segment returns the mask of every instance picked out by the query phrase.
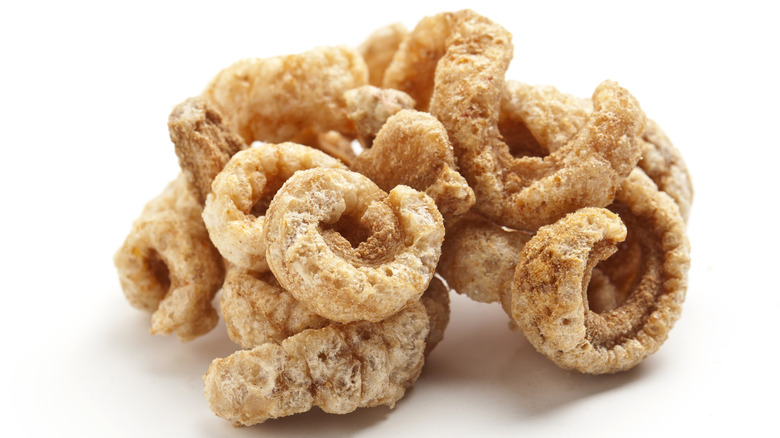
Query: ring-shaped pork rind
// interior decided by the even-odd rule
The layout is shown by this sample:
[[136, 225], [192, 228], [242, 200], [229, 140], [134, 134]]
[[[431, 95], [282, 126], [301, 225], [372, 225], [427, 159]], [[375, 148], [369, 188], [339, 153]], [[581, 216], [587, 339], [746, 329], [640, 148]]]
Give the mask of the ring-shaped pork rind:
[[211, 191], [211, 185], [213, 180], [233, 155], [239, 151], [248, 148], [243, 140], [224, 125], [222, 116], [215, 108], [200, 97], [195, 97], [186, 100], [174, 108], [169, 117], [168, 124], [170, 137], [175, 146], [175, 150], [181, 169], [200, 204], [204, 204], [207, 196]]
[[212, 81], [203, 93], [203, 97], [214, 105], [222, 113], [228, 126], [240, 135], [248, 145], [255, 141], [278, 142], [290, 141], [307, 129], [322, 133], [334, 130], [348, 134], [352, 132], [351, 122], [346, 118], [346, 107], [343, 96], [344, 91], [367, 84], [368, 72], [364, 59], [355, 50], [344, 47], [320, 47], [303, 53], [262, 59], [248, 59], [239, 61], [220, 72]]
[[351, 169], [367, 176], [383, 190], [388, 191], [398, 185], [405, 185], [424, 192], [433, 199], [446, 222], [467, 212], [475, 203], [474, 193], [464, 178], [458, 173], [451, 145], [445, 129], [436, 118], [427, 113], [411, 110], [402, 110], [389, 118], [377, 135], [372, 148], [361, 153], [352, 163]]
[[264, 213], [275, 193], [292, 174], [299, 170], [321, 167], [345, 168], [340, 161], [318, 150], [293, 143], [261, 144], [237, 153], [217, 176], [212, 184], [212, 192], [208, 195], [203, 214], [203, 218], [212, 241], [224, 258], [239, 267], [261, 272], [268, 270], [265, 255], [266, 249], [263, 231], [265, 220]]
[[587, 123], [569, 143], [545, 157], [512, 157], [498, 129], [504, 73], [511, 59], [512, 47], [509, 33], [499, 26], [477, 15], [460, 21], [451, 30], [445, 55], [439, 60], [430, 110], [447, 129], [456, 154], [459, 168], [476, 194], [476, 211], [497, 223], [517, 229], [533, 230], [583, 206], [606, 206], [611, 202], [620, 183], [637, 163], [640, 152], [638, 137], [644, 127], [645, 117], [635, 99], [614, 82], [606, 81], [599, 85], [593, 94], [594, 110]]
[[319, 406], [325, 412], [337, 414], [349, 413], [360, 407], [387, 405], [393, 407], [420, 374], [424, 360], [425, 340], [429, 330], [429, 321], [424, 306], [418, 302], [380, 322], [356, 322], [348, 324], [333, 324], [320, 329], [306, 330], [279, 343], [267, 343], [250, 350], [241, 350], [223, 359], [215, 359], [204, 377], [205, 394], [211, 408], [217, 415], [230, 421], [235, 425], [252, 425], [271, 419], [308, 411], [314, 406]]
[[379, 87], [382, 85], [384, 74], [387, 67], [391, 62], [399, 46], [408, 33], [406, 27], [399, 23], [395, 23], [378, 29], [371, 34], [359, 47], [358, 51], [363, 57], [368, 68], [369, 76], [369, 84]]
[[271, 272], [257, 273], [246, 269], [230, 266], [227, 271], [220, 302], [223, 316], [231, 339], [247, 350], [269, 342], [279, 342], [306, 329], [321, 328], [332, 322], [316, 314], [303, 305], [281, 287]]
[[626, 237], [626, 229], [615, 214], [605, 209], [582, 209], [539, 231], [525, 246], [516, 269], [512, 303], [512, 317], [534, 347], [561, 367], [591, 374], [612, 373], [629, 369], [657, 350], [666, 339], [675, 321], [679, 318], [686, 291], [690, 249], [685, 232], [685, 224], [674, 201], [657, 187], [641, 170], [637, 169], [626, 180], [616, 198], [616, 204], [641, 250], [637, 274], [626, 297], [615, 308], [596, 313], [587, 293], [593, 267], [616, 250], [615, 244]]
[[415, 104], [414, 100], [404, 92], [392, 89], [383, 89], [368, 85], [347, 91], [344, 96], [347, 104], [348, 116], [354, 123], [357, 138], [364, 150], [371, 148], [378, 132], [389, 118], [403, 109], [413, 109]]
[[442, 255], [436, 271], [446, 280], [448, 285], [458, 293], [463, 294], [476, 301], [486, 303], [501, 302], [505, 309], [511, 309], [511, 289], [514, 279], [514, 271], [524, 244], [531, 238], [530, 234], [501, 227], [476, 214], [469, 213], [448, 228], [442, 248]]
[[159, 196], [148, 204], [143, 213], [134, 223], [131, 232], [114, 257], [123, 291], [131, 305], [152, 313], [151, 334], [176, 334], [181, 341], [188, 341], [208, 332], [217, 325], [218, 315], [211, 303], [224, 278], [223, 260], [210, 242], [205, 227], [199, 217], [193, 213], [201, 210], [199, 205], [187, 187], [185, 177], [181, 176]]
[[265, 236], [268, 263], [281, 285], [317, 314], [338, 322], [348, 322], [360, 320], [380, 321], [419, 299], [433, 276], [440, 254], [444, 231], [442, 218], [431, 197], [406, 186], [397, 186], [387, 194], [366, 177], [355, 172], [337, 169], [311, 169], [294, 174], [276, 194], [266, 214]]

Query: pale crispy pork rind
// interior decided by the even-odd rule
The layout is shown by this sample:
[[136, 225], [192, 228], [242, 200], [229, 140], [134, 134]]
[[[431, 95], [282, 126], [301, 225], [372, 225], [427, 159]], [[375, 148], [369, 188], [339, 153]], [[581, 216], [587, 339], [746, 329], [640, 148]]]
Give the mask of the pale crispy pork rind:
[[532, 236], [528, 233], [507, 229], [499, 226], [476, 214], [470, 213], [459, 220], [448, 229], [442, 249], [442, 255], [436, 270], [447, 282], [452, 289], [478, 302], [501, 302], [505, 309], [510, 309], [511, 289], [514, 279], [514, 269], [520, 258], [520, 253], [524, 245]]
[[361, 45], [358, 50], [363, 57], [367, 65], [369, 74], [369, 84], [380, 87], [382, 84], [385, 71], [392, 60], [399, 46], [408, 33], [406, 27], [399, 23], [395, 23], [378, 29], [369, 36]]
[[261, 59], [248, 59], [239, 61], [220, 72], [212, 81], [203, 93], [203, 97], [215, 106], [223, 115], [228, 126], [235, 131], [249, 144], [257, 140], [275, 143], [292, 140], [303, 132], [310, 129], [317, 133], [324, 133], [333, 130], [348, 134], [352, 132], [352, 125], [346, 116], [346, 107], [343, 96], [344, 91], [367, 84], [368, 72], [364, 59], [355, 51], [345, 47], [320, 47], [305, 53]]
[[444, 231], [442, 218], [431, 197], [406, 186], [397, 186], [387, 194], [367, 178], [355, 172], [337, 169], [311, 169], [294, 174], [276, 194], [266, 214], [265, 235], [268, 264], [282, 286], [317, 314], [338, 322], [364, 320], [376, 322], [386, 318], [419, 299], [428, 286], [439, 258]]
[[425, 339], [429, 331], [429, 321], [423, 304], [416, 303], [383, 321], [373, 323], [364, 321], [347, 324], [333, 324], [320, 329], [307, 330], [278, 343], [267, 343], [250, 350], [239, 351], [226, 358], [214, 360], [204, 378], [206, 397], [214, 413], [236, 425], [252, 425], [271, 419], [308, 411], [314, 406], [319, 406], [325, 412], [337, 414], [349, 413], [360, 407], [384, 405], [394, 406], [420, 374], [424, 361]]
[[434, 86], [434, 75], [439, 59], [443, 56], [447, 49], [446, 43], [454, 22], [461, 16], [477, 15], [471, 11], [462, 11], [454, 13], [443, 13], [423, 18], [409, 34], [403, 39], [390, 64], [386, 68], [382, 84], [382, 88], [391, 88], [403, 91], [414, 99], [417, 105], [416, 109], [423, 111], [428, 110]]
[[132, 229], [124, 243], [115, 255], [114, 259], [124, 293], [131, 305], [152, 313], [151, 334], [167, 334], [174, 333], [184, 342], [209, 332], [217, 324], [218, 316], [211, 303], [224, 278], [223, 260], [209, 240], [207, 232], [199, 215], [201, 208], [191, 192], [182, 174], [178, 179], [171, 183], [161, 195], [149, 202], [141, 215], [134, 223]]
[[439, 60], [430, 112], [438, 117], [449, 132], [461, 172], [474, 190], [477, 198], [475, 210], [497, 223], [513, 228], [533, 230], [583, 206], [605, 206], [610, 203], [620, 183], [637, 163], [640, 151], [638, 137], [644, 128], [645, 118], [635, 99], [625, 90], [607, 80], [597, 87], [593, 95], [594, 110], [587, 123], [569, 143], [543, 158], [530, 156], [516, 158], [511, 155], [498, 129], [504, 73], [511, 58], [512, 47], [509, 32], [480, 16], [467, 16], [452, 28], [445, 55]]
[[230, 338], [244, 348], [249, 349], [270, 342], [279, 342], [306, 329], [320, 328], [332, 322], [316, 314], [303, 305], [284, 289], [280, 285], [271, 272], [258, 273], [241, 268], [230, 266], [227, 272], [221, 297], [221, 308]]
[[204, 204], [207, 196], [211, 191], [211, 184], [214, 179], [233, 155], [239, 151], [247, 148], [246, 143], [237, 135], [231, 131], [224, 125], [222, 116], [216, 109], [201, 98], [197, 97], [188, 99], [174, 108], [169, 117], [168, 124], [170, 137], [175, 146], [176, 151], [182, 171], [200, 204]]
[[658, 188], [668, 194], [677, 204], [684, 221], [688, 220], [693, 199], [693, 187], [690, 175], [682, 156], [677, 148], [675, 148], [667, 136], [654, 121], [648, 120], [647, 127], [642, 137], [642, 158], [638, 165], [651, 178]]
[[406, 185], [423, 192], [432, 197], [446, 222], [467, 212], [475, 202], [474, 193], [466, 181], [457, 171], [452, 148], [445, 129], [437, 119], [429, 114], [413, 110], [402, 110], [388, 119], [377, 136], [372, 148], [363, 152], [353, 161], [351, 169], [367, 176], [383, 190], [388, 191], [398, 185]]
[[403, 109], [414, 109], [415, 102], [411, 97], [401, 91], [390, 89], [383, 89], [368, 85], [347, 91], [344, 96], [346, 101], [348, 112], [348, 117], [354, 122], [357, 138], [363, 148], [367, 149], [371, 147], [378, 132], [389, 118]]
[[[674, 201], [659, 189], [641, 170], [637, 169], [624, 182], [615, 204], [640, 250], [638, 267], [628, 293], [623, 294], [619, 287], [606, 288], [598, 284], [597, 302], [591, 302], [587, 288], [593, 267], [616, 250], [616, 243], [626, 239], [626, 228], [615, 214], [605, 209], [583, 209], [541, 229], [525, 246], [516, 269], [512, 301], [512, 317], [534, 347], [561, 367], [591, 374], [612, 373], [629, 369], [657, 350], [666, 339], [675, 321], [679, 318], [686, 291], [690, 249], [685, 232], [685, 224]], [[611, 290], [620, 295], [612, 298], [616, 308], [603, 304], [610, 299], [605, 294]], [[592, 308], [602, 308], [600, 313]]]
[[271, 144], [266, 143], [247, 149], [236, 154], [216, 177], [212, 184], [212, 192], [208, 195], [203, 214], [203, 218], [212, 241], [222, 255], [229, 261], [239, 267], [261, 272], [268, 270], [266, 259], [266, 248], [263, 231], [266, 220], [264, 214], [274, 195], [284, 182], [298, 170], [320, 167], [345, 168], [340, 161], [318, 150], [293, 143]]

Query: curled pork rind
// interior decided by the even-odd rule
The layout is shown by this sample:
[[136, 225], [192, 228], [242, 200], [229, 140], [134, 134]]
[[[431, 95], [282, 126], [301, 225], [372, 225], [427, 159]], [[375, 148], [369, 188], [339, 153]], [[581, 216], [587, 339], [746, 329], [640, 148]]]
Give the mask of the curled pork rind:
[[470, 213], [459, 220], [447, 230], [437, 271], [447, 282], [452, 289], [478, 302], [501, 302], [505, 309], [511, 309], [511, 289], [514, 279], [514, 271], [524, 245], [531, 238], [531, 234], [501, 227], [476, 214]]
[[406, 27], [401, 24], [396, 23], [378, 29], [369, 36], [361, 45], [358, 50], [363, 57], [367, 65], [369, 74], [369, 84], [379, 87], [383, 81], [385, 70], [392, 60], [399, 46], [408, 33]]
[[116, 253], [114, 259], [124, 293], [131, 305], [152, 313], [151, 334], [169, 334], [173, 332], [184, 342], [209, 332], [217, 324], [218, 316], [211, 303], [224, 278], [223, 260], [210, 242], [204, 225], [198, 214], [202, 209], [191, 193], [184, 176], [180, 176], [159, 196], [149, 203], [142, 214], [134, 223], [132, 229], [124, 243]]
[[367, 178], [355, 172], [337, 169], [311, 169], [294, 174], [276, 194], [266, 214], [265, 236], [268, 264], [282, 286], [317, 314], [338, 322], [364, 320], [376, 322], [386, 318], [419, 299], [433, 276], [440, 254], [444, 231], [442, 218], [431, 197], [406, 186], [397, 186], [387, 194]]
[[[593, 267], [615, 251], [616, 243], [626, 239], [626, 228], [615, 214], [605, 209], [583, 209], [541, 229], [525, 246], [516, 269], [512, 303], [512, 317], [534, 347], [561, 367], [592, 374], [612, 373], [629, 369], [657, 350], [666, 339], [675, 321], [679, 318], [686, 291], [690, 249], [685, 232], [685, 226], [676, 204], [651, 181], [641, 170], [637, 169], [626, 180], [617, 196], [616, 204], [641, 251], [635, 277], [631, 282], [627, 293], [622, 293], [619, 287], [607, 288], [597, 285], [599, 297], [591, 303], [587, 288]], [[610, 289], [621, 296], [613, 298], [617, 307], [603, 309], [599, 314], [592, 309], [602, 306]]]
[[344, 91], [367, 84], [368, 72], [363, 58], [354, 50], [344, 47], [320, 47], [313, 50], [298, 54], [261, 59], [248, 59], [239, 61], [220, 72], [211, 82], [203, 93], [203, 97], [214, 105], [224, 116], [227, 124], [249, 144], [257, 140], [275, 143], [289, 141], [309, 129], [317, 133], [324, 133], [333, 130], [347, 134], [352, 132], [351, 122], [346, 118], [346, 107], [343, 96]]
[[281, 287], [271, 272], [258, 273], [231, 265], [227, 272], [221, 297], [221, 308], [230, 338], [244, 348], [249, 349], [270, 342], [280, 342], [289, 337], [308, 329], [324, 327], [332, 322], [308, 309]]
[[212, 184], [212, 192], [208, 195], [203, 214], [203, 218], [211, 240], [225, 259], [239, 267], [261, 272], [269, 270], [266, 260], [266, 248], [263, 231], [266, 220], [264, 214], [274, 195], [284, 182], [298, 170], [319, 167], [345, 168], [340, 161], [318, 150], [294, 143], [270, 144], [266, 143], [247, 149], [236, 154], [216, 177]]
[[415, 102], [411, 97], [401, 91], [390, 89], [383, 89], [368, 85], [349, 90], [345, 95], [349, 118], [354, 122], [357, 138], [363, 148], [367, 149], [372, 147], [374, 139], [381, 128], [390, 117], [403, 109], [413, 109]]
[[388, 191], [398, 185], [406, 185], [423, 192], [432, 197], [446, 222], [467, 212], [475, 202], [474, 193], [466, 181], [457, 171], [451, 146], [445, 129], [436, 118], [427, 113], [411, 110], [402, 110], [387, 120], [374, 141], [374, 146], [357, 157], [350, 168], [367, 176], [383, 190]]
[[419, 376], [424, 361], [425, 339], [429, 331], [429, 321], [423, 304], [416, 303], [381, 322], [356, 322], [348, 324], [333, 324], [323, 328], [304, 331], [279, 343], [267, 343], [250, 350], [239, 351], [226, 358], [213, 361], [204, 379], [206, 396], [212, 409], [217, 415], [230, 421], [235, 425], [252, 425], [271, 419], [308, 411], [314, 406], [319, 406], [325, 412], [339, 414], [349, 413], [360, 407], [370, 407], [384, 404], [392, 407], [404, 395], [405, 391]]
[[472, 13], [461, 16], [452, 27], [447, 42], [447, 50], [437, 64], [435, 84], [430, 110], [446, 127], [455, 151], [459, 168], [476, 194], [476, 211], [497, 223], [511, 228], [532, 230], [556, 220], [569, 212], [585, 206], [607, 206], [611, 201], [620, 183], [637, 163], [640, 152], [638, 137], [644, 128], [645, 118], [635, 99], [625, 90], [608, 80], [600, 84], [593, 94], [594, 110], [587, 123], [569, 143], [544, 158], [512, 156], [498, 129], [504, 73], [512, 56], [511, 36], [507, 31], [483, 17]]
[[175, 146], [180, 165], [189, 185], [194, 191], [195, 196], [201, 205], [205, 204], [206, 197], [211, 191], [211, 185], [214, 179], [233, 155], [247, 146], [241, 138], [230, 130], [223, 124], [221, 115], [216, 109], [201, 98], [197, 97], [188, 99], [175, 107], [169, 117], [168, 124], [170, 137]]

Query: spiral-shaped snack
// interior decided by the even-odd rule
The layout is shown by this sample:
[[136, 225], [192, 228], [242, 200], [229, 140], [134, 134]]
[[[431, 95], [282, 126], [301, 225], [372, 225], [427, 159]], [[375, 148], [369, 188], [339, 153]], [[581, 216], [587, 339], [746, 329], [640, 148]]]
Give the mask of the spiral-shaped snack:
[[206, 333], [216, 326], [218, 315], [211, 303], [224, 278], [223, 260], [210, 242], [205, 227], [196, 212], [200, 212], [200, 207], [190, 191], [184, 177], [180, 176], [159, 196], [149, 203], [140, 217], [134, 222], [132, 230], [114, 257], [123, 291], [131, 305], [152, 313], [151, 334], [176, 334], [183, 341], [188, 341]]
[[293, 143], [263, 144], [237, 153], [217, 176], [212, 184], [212, 192], [208, 195], [203, 213], [203, 218], [211, 239], [223, 257], [237, 266], [260, 272], [267, 270], [265, 241], [263, 235], [265, 220], [265, 211], [277, 191], [287, 179], [299, 170], [320, 167], [345, 168], [340, 161], [318, 150]]
[[[657, 350], [666, 339], [675, 321], [679, 318], [686, 291], [690, 249], [685, 232], [685, 224], [674, 201], [659, 189], [641, 170], [637, 169], [625, 180], [614, 204], [627, 226], [622, 224], [617, 215], [605, 209], [584, 208], [540, 230], [524, 247], [516, 271], [512, 294], [512, 317], [534, 347], [561, 367], [592, 374], [611, 373], [629, 369]], [[616, 243], [626, 239], [626, 226], [640, 252], [633, 277], [622, 286], [599, 287], [597, 297], [592, 301], [587, 288], [593, 267], [616, 250]], [[603, 269], [603, 273], [609, 278], [610, 269]]]
[[212, 81], [203, 93], [203, 97], [214, 105], [223, 115], [229, 127], [238, 133], [248, 145], [255, 141], [280, 142], [289, 141], [308, 129], [320, 134], [333, 130], [344, 133], [352, 133], [351, 123], [346, 116], [346, 107], [343, 96], [344, 91], [367, 84], [368, 70], [362, 57], [355, 50], [344, 47], [319, 47], [303, 53], [262, 59], [247, 59], [239, 61], [220, 72]]
[[241, 350], [226, 358], [214, 360], [204, 378], [206, 396], [212, 409], [217, 415], [230, 421], [235, 425], [253, 425], [266, 420], [308, 411], [314, 406], [319, 406], [325, 412], [337, 414], [349, 413], [360, 407], [384, 405], [394, 406], [420, 374], [424, 360], [425, 340], [429, 330], [429, 320], [423, 305], [418, 302], [383, 321], [372, 323], [363, 321], [346, 324], [333, 324], [320, 329], [304, 331], [279, 343], [267, 343], [250, 350]]
[[402, 110], [389, 118], [377, 135], [372, 148], [361, 153], [352, 163], [351, 169], [367, 176], [382, 189], [388, 191], [398, 185], [406, 185], [423, 192], [433, 198], [446, 223], [463, 214], [471, 208], [475, 202], [474, 193], [464, 178], [458, 173], [452, 149], [446, 131], [440, 122], [430, 114], [413, 110]]
[[386, 318], [419, 299], [431, 280], [440, 255], [444, 229], [441, 215], [430, 197], [406, 186], [396, 186], [388, 195], [362, 174], [339, 169], [311, 169], [294, 174], [276, 194], [266, 214], [265, 236], [268, 263], [281, 285], [317, 314], [338, 322], [364, 320], [376, 322]]
[[606, 81], [597, 87], [593, 95], [594, 109], [586, 125], [569, 143], [545, 157], [513, 157], [502, 139], [498, 127], [504, 83], [504, 74], [512, 55], [511, 35], [500, 26], [483, 17], [472, 13], [460, 15], [451, 27], [446, 46], [447, 50], [437, 64], [434, 90], [429, 111], [438, 118], [447, 129], [455, 151], [459, 168], [476, 194], [476, 211], [495, 222], [516, 229], [534, 230], [543, 225], [553, 222], [567, 213], [586, 206], [606, 206], [611, 202], [620, 184], [639, 160], [639, 136], [644, 128], [645, 118], [635, 99], [614, 82]]
[[387, 120], [392, 116], [402, 110], [414, 108], [415, 102], [410, 96], [400, 90], [378, 88], [370, 84], [347, 91], [344, 96], [346, 101], [348, 112], [348, 118], [354, 122], [357, 139], [363, 148], [368, 149], [372, 147], [375, 137]]

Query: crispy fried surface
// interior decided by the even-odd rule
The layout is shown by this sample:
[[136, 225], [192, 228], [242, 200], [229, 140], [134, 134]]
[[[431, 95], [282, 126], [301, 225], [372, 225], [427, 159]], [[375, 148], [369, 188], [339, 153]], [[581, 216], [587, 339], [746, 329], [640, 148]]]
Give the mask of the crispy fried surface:
[[181, 167], [189, 185], [194, 189], [195, 196], [201, 205], [205, 204], [206, 197], [211, 191], [211, 184], [215, 177], [233, 155], [239, 151], [248, 147], [240, 137], [229, 130], [223, 123], [222, 115], [212, 106], [199, 97], [188, 99], [175, 107], [169, 117], [168, 124], [170, 137], [175, 146], [175, 150]]
[[266, 215], [265, 237], [268, 264], [283, 287], [316, 313], [338, 322], [349, 322], [358, 320], [379, 321], [418, 300], [430, 282], [439, 258], [444, 231], [441, 215], [429, 197], [406, 186], [398, 186], [386, 194], [367, 178], [357, 173], [338, 169], [312, 169], [294, 174], [275, 195]]
[[241, 136], [248, 145], [257, 140], [275, 143], [292, 140], [307, 128], [321, 134], [333, 130], [343, 133], [351, 133], [353, 129], [346, 115], [346, 106], [343, 96], [345, 91], [366, 84], [368, 80], [368, 70], [362, 57], [354, 50], [344, 47], [320, 47], [304, 53], [263, 59], [247, 59], [239, 61], [220, 72], [207, 87], [202, 96], [224, 115], [227, 125]]
[[184, 342], [209, 332], [217, 324], [218, 316], [211, 303], [224, 278], [223, 261], [219, 254], [208, 239], [208, 235], [199, 214], [201, 207], [191, 193], [184, 176], [180, 176], [157, 197], [148, 203], [140, 217], [135, 221], [127, 238], [115, 255], [114, 260], [124, 293], [131, 305], [152, 313], [151, 334], [166, 334], [175, 333]]
[[395, 23], [378, 29], [371, 34], [361, 45], [358, 50], [363, 57], [368, 67], [369, 77], [369, 84], [373, 85], [378, 87], [382, 85], [385, 71], [392, 60], [399, 46], [408, 33], [406, 27], [399, 23]]
[[358, 408], [385, 404], [392, 407], [403, 396], [405, 391], [419, 376], [424, 360], [425, 339], [429, 330], [428, 317], [422, 304], [416, 303], [396, 314], [378, 323], [358, 322], [342, 325], [336, 323], [320, 329], [307, 330], [278, 343], [267, 343], [250, 350], [242, 350], [226, 358], [214, 360], [204, 378], [206, 396], [213, 411], [219, 416], [239, 425], [253, 425], [266, 420], [307, 411], [317, 405], [326, 412], [341, 414], [351, 412]]
[[377, 136], [372, 148], [363, 152], [354, 160], [351, 169], [367, 176], [382, 189], [388, 191], [398, 185], [406, 185], [429, 195], [435, 202], [446, 222], [468, 211], [474, 203], [474, 194], [464, 178], [457, 172], [452, 149], [446, 131], [439, 121], [429, 114], [412, 110], [402, 110], [388, 119]]
[[383, 89], [368, 85], [347, 91], [344, 96], [346, 101], [348, 112], [348, 118], [354, 122], [357, 138], [364, 149], [371, 148], [377, 134], [389, 117], [404, 109], [410, 109], [414, 107], [415, 103], [411, 97], [401, 91], [390, 89]]
[[[685, 233], [685, 224], [674, 201], [659, 189], [641, 170], [636, 169], [624, 183], [616, 199], [616, 211], [620, 212], [641, 250], [636, 277], [624, 299], [619, 288], [614, 289], [616, 306], [593, 310], [586, 289], [594, 266], [617, 249], [615, 243], [626, 238], [626, 229], [615, 215], [603, 209], [583, 209], [539, 231], [526, 245], [516, 270], [512, 302], [512, 317], [537, 349], [562, 367], [594, 374], [611, 373], [631, 368], [660, 347], [680, 314], [686, 290], [690, 248]], [[599, 289], [599, 301], [604, 301], [606, 289]]]
[[212, 192], [208, 195], [203, 213], [203, 218], [211, 239], [224, 257], [236, 266], [260, 272], [268, 270], [265, 253], [266, 247], [263, 232], [265, 221], [265, 211], [277, 191], [288, 178], [298, 170], [319, 167], [344, 168], [343, 164], [338, 160], [312, 148], [292, 143], [284, 143], [276, 145], [265, 143], [237, 153], [217, 176], [212, 185]]

